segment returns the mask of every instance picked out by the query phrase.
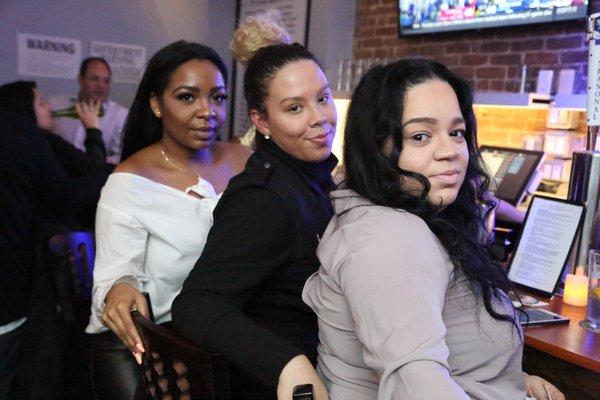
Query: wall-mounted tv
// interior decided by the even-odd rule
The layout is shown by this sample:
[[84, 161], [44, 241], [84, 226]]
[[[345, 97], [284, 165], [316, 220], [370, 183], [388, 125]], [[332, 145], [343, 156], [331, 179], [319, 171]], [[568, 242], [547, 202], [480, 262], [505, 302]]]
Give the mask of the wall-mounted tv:
[[410, 35], [439, 32], [496, 27], [569, 20], [585, 18], [588, 10], [588, 0], [399, 0], [399, 35]]

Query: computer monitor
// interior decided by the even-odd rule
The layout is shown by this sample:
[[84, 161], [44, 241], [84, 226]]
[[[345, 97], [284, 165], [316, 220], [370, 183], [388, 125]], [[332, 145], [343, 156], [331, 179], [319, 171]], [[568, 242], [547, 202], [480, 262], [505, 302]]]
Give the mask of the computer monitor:
[[480, 151], [485, 164], [492, 179], [492, 189], [495, 196], [515, 206], [521, 202], [527, 191], [532, 192], [536, 190], [541, 180], [536, 178], [540, 176], [537, 172], [540, 168], [544, 158], [545, 152], [492, 146], [481, 146]]

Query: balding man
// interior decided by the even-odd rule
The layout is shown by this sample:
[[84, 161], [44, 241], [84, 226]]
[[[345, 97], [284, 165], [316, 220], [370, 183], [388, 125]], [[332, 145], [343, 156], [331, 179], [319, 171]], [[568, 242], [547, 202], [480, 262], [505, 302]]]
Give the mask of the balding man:
[[[108, 99], [110, 93], [111, 79], [111, 70], [109, 64], [101, 57], [88, 57], [81, 64], [78, 78], [79, 92], [76, 97], [68, 96], [59, 96], [49, 100], [50, 105], [53, 110], [59, 110], [72, 106], [78, 101], [91, 102], [96, 101], [101, 102], [104, 114], [100, 119], [100, 128], [107, 153], [107, 161], [111, 163], [118, 163], [120, 157], [121, 139], [121, 134], [128, 112], [126, 108]], [[84, 144], [86, 136], [86, 130], [79, 119], [62, 117], [57, 119], [56, 129], [58, 134], [81, 150], [85, 150]]]

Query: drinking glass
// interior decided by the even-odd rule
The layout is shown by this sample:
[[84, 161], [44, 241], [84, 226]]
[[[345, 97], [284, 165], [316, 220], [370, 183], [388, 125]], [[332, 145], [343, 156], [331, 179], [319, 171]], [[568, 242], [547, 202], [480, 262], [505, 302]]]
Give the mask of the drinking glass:
[[580, 322], [580, 326], [592, 331], [600, 333], [600, 249], [593, 249], [589, 251], [588, 276], [589, 280], [588, 287], [588, 301], [586, 315], [586, 319]]

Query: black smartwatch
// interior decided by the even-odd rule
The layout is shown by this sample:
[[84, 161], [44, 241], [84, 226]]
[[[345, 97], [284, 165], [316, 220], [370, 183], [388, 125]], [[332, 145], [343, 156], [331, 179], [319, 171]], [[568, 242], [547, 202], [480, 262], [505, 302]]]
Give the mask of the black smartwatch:
[[304, 384], [302, 385], [298, 385], [294, 387], [292, 399], [295, 400], [314, 400], [313, 391], [313, 385], [311, 384]]

